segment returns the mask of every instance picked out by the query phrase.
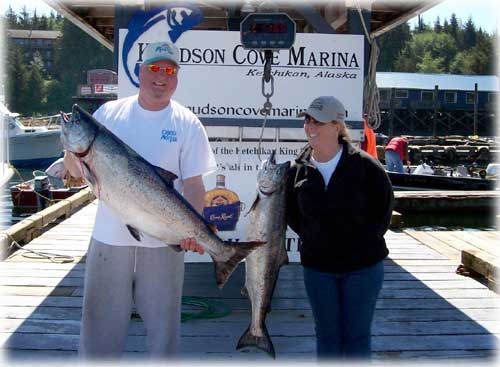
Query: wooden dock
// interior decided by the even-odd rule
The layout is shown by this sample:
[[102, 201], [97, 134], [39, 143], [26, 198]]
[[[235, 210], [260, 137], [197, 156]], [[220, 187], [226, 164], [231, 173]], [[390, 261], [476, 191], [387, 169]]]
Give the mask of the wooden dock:
[[[470, 359], [476, 362], [492, 361], [495, 356], [500, 332], [500, 297], [476, 280], [455, 274], [459, 260], [451, 259], [402, 232], [389, 231], [386, 236], [391, 255], [385, 262], [386, 274], [382, 292], [377, 303], [373, 332], [374, 359], [379, 362], [394, 360], [444, 361]], [[1, 347], [7, 362], [54, 361], [74, 363], [79, 337], [85, 257], [96, 207], [94, 202], [26, 245], [26, 249], [60, 254], [73, 257], [73, 263], [54, 263], [46, 259], [36, 259], [34, 254], [21, 250], [3, 262], [0, 270], [1, 306]], [[186, 360], [225, 361], [270, 361], [267, 355], [255, 350], [235, 351], [235, 345], [250, 321], [249, 303], [239, 293], [244, 280], [244, 266], [240, 265], [222, 292], [216, 288], [211, 263], [187, 263], [184, 295], [202, 297], [209, 301], [217, 301], [231, 308], [231, 313], [224, 318], [191, 320], [182, 324], [181, 354]], [[281, 270], [267, 325], [276, 350], [279, 361], [314, 362], [315, 345], [313, 320], [302, 281], [300, 264], [289, 264]], [[140, 319], [132, 319], [125, 356], [133, 360], [143, 358], [145, 349], [145, 330]]]

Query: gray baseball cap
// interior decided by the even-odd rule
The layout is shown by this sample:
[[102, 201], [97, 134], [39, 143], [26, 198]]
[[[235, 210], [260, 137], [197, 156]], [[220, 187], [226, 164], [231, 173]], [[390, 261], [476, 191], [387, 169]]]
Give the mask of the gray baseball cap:
[[177, 46], [170, 42], [162, 42], [152, 43], [148, 45], [144, 53], [143, 64], [147, 64], [152, 63], [156, 61], [163, 60], [168, 60], [174, 63], [179, 67], [179, 50]]
[[302, 117], [308, 115], [312, 117], [319, 122], [327, 123], [333, 121], [337, 121], [345, 123], [346, 111], [343, 104], [339, 100], [332, 96], [321, 96], [314, 99], [306, 110], [298, 114], [297, 117]]

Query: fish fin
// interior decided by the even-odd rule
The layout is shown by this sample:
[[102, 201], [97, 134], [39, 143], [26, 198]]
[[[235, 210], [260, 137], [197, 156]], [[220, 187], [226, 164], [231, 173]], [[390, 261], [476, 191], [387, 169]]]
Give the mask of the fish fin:
[[222, 289], [230, 276], [236, 268], [239, 263], [256, 248], [266, 243], [266, 242], [255, 241], [251, 242], [237, 242], [225, 241], [225, 245], [231, 246], [235, 248], [235, 252], [230, 259], [224, 262], [214, 261], [217, 285], [219, 289]]
[[161, 178], [169, 187], [173, 187], [173, 182], [179, 177], [172, 172], [157, 166], [152, 166], [155, 171]]
[[276, 358], [274, 347], [267, 330], [265, 323], [262, 328], [264, 336], [259, 337], [252, 334], [249, 326], [245, 332], [240, 338], [237, 345], [236, 349], [241, 349], [247, 347], [255, 347], [266, 352], [274, 359]]
[[129, 225], [126, 226], [130, 234], [139, 242], [141, 241], [141, 235], [139, 231], [135, 228]]
[[255, 198], [251, 206], [245, 215], [246, 216], [253, 210], [254, 210], [260, 200], [260, 197], [258, 193], [257, 193]]
[[243, 296], [248, 298], [249, 297], [248, 294], [248, 290], [246, 286], [243, 286], [240, 291], [240, 294]]

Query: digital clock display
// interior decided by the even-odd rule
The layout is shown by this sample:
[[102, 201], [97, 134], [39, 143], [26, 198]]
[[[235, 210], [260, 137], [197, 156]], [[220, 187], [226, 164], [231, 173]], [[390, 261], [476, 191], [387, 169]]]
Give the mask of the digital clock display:
[[259, 49], [263, 50], [270, 49], [289, 49], [293, 44], [295, 40], [295, 22], [285, 13], [252, 13], [245, 18], [240, 25], [240, 36], [243, 47], [247, 49]]
[[250, 32], [255, 33], [270, 33], [268, 34], [286, 33], [287, 31], [287, 24], [282, 22], [263, 22], [255, 21], [250, 24]]

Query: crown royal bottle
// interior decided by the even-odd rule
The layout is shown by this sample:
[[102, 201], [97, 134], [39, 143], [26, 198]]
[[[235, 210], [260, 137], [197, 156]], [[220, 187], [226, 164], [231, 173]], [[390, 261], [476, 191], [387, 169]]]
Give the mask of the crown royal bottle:
[[234, 230], [238, 221], [240, 212], [241, 203], [237, 194], [225, 187], [225, 176], [220, 174], [216, 176], [216, 187], [206, 193], [203, 214], [206, 220], [215, 225], [219, 231], [229, 231]]

